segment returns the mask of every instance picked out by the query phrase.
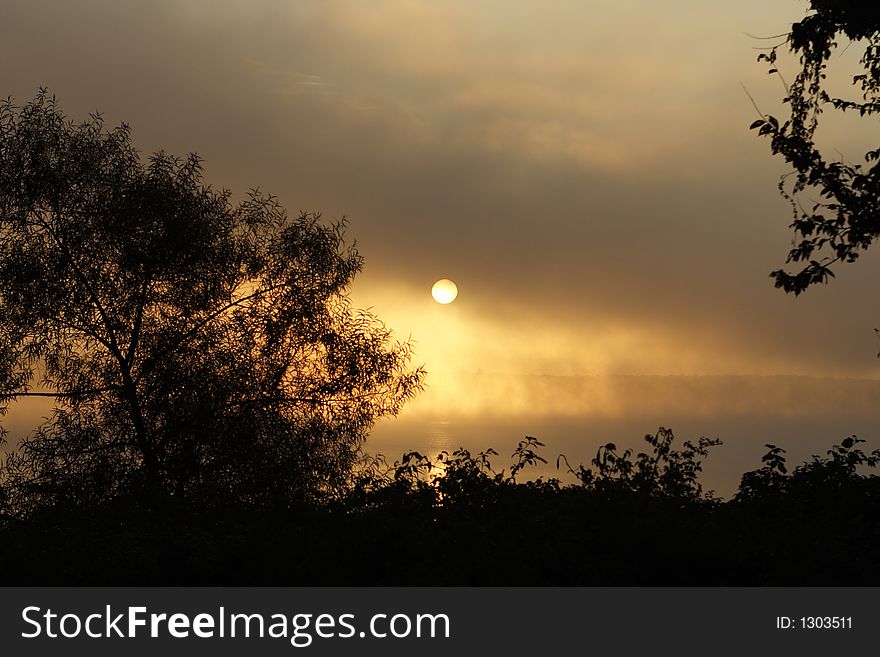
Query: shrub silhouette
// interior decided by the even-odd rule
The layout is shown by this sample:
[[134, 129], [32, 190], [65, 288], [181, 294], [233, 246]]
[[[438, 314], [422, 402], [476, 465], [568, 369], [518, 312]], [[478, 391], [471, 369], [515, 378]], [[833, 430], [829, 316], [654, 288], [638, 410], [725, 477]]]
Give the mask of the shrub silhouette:
[[701, 437], [696, 445], [686, 440], [683, 450], [673, 450], [674, 433], [669, 429], [660, 427], [657, 433], [645, 435], [644, 439], [651, 448], [650, 453], [640, 452], [632, 459], [632, 450], [627, 449], [620, 455], [615, 444], [611, 443], [601, 446], [592, 462], [595, 470], [581, 466], [574, 473], [586, 489], [604, 493], [619, 491], [673, 499], [694, 500], [702, 497], [702, 487], [698, 480], [698, 476], [702, 469], [702, 459], [708, 456], [710, 448], [721, 444], [720, 440]]
[[865, 440], [850, 436], [828, 450], [826, 459], [814, 455], [811, 460], [798, 466], [790, 474], [786, 467], [785, 450], [769, 443], [768, 451], [762, 459], [764, 465], [761, 469], [744, 474], [735, 499], [743, 501], [760, 501], [790, 499], [813, 503], [823, 499], [831, 499], [835, 504], [841, 502], [840, 494], [850, 492], [867, 480], [858, 472], [859, 468], [875, 468], [880, 462], [880, 448], [867, 455], [858, 445]]
[[[527, 436], [513, 453], [510, 469], [496, 470], [493, 449], [474, 454], [463, 449], [431, 459], [412, 451], [390, 465], [378, 457], [362, 464], [348, 493], [329, 504], [292, 507], [241, 505], [203, 507], [188, 499], [163, 508], [134, 508], [121, 497], [84, 509], [43, 508], [24, 518], [0, 517], [0, 538], [16, 567], [8, 580], [14, 583], [384, 585], [864, 585], [880, 582], [880, 478], [862, 471], [877, 465], [878, 450], [867, 455], [855, 438], [844, 440], [827, 455], [783, 472], [785, 452], [772, 446], [760, 469], [744, 475], [740, 491], [729, 502], [698, 490], [690, 475], [703, 458], [698, 444], [675, 450], [671, 431], [663, 429], [647, 437], [651, 448], [641, 460], [648, 475], [634, 485], [640, 457], [623, 452], [601, 466], [604, 448], [591, 465], [592, 476], [566, 483], [557, 478], [528, 480], [529, 467], [541, 462], [541, 442]], [[339, 567], [356, 560], [358, 567]]]

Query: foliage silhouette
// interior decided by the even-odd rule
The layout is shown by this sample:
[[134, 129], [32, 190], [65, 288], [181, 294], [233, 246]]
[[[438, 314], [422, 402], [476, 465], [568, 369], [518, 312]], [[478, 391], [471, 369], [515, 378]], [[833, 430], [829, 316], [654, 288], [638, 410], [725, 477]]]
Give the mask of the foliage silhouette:
[[[106, 500], [89, 509], [44, 508], [24, 518], [0, 517], [0, 538], [15, 569], [6, 579], [10, 583], [129, 584], [454, 585], [762, 585], [878, 584], [880, 575], [880, 477], [862, 472], [878, 465], [880, 449], [866, 455], [855, 438], [845, 439], [824, 458], [816, 458], [788, 472], [781, 448], [770, 447], [761, 469], [745, 474], [739, 492], [729, 502], [699, 491], [695, 485], [669, 487], [662, 476], [642, 478], [639, 487], [632, 484], [640, 457], [603, 458], [603, 449], [592, 462], [592, 476], [565, 485], [557, 478], [519, 481], [529, 468], [542, 461], [539, 441], [527, 436], [513, 453], [511, 470], [496, 470], [493, 449], [474, 454], [462, 449], [432, 459], [412, 452], [390, 465], [377, 457], [364, 465], [347, 494], [326, 505], [294, 507], [238, 505], [203, 507], [186, 498], [164, 507], [134, 508], [124, 498]], [[642, 459], [647, 470], [663, 475], [676, 462], [690, 464], [677, 470], [691, 474], [704, 457], [697, 445], [676, 450], [668, 428], [646, 437], [653, 448]], [[339, 568], [355, 555], [361, 567]]]
[[866, 441], [851, 435], [827, 451], [827, 459], [814, 455], [811, 460], [795, 468], [790, 474], [786, 467], [785, 450], [771, 444], [767, 445], [769, 451], [762, 458], [764, 465], [760, 470], [744, 473], [736, 498], [741, 501], [757, 502], [763, 500], [795, 497], [802, 500], [815, 501], [817, 495], [826, 495], [831, 491], [845, 490], [855, 482], [861, 482], [862, 478], [858, 471], [859, 467], [875, 468], [880, 462], [880, 448], [867, 455], [857, 445]]
[[702, 496], [702, 487], [697, 478], [702, 469], [702, 459], [708, 456], [709, 448], [722, 444], [720, 440], [701, 437], [695, 446], [691, 441], [684, 442], [684, 450], [672, 450], [674, 435], [671, 430], [661, 426], [656, 434], [646, 434], [644, 440], [651, 446], [651, 453], [640, 452], [632, 461], [632, 450], [628, 449], [618, 455], [616, 444], [611, 443], [601, 446], [592, 462], [596, 472], [582, 466], [572, 471], [587, 489], [610, 493], [616, 491], [635, 492], [647, 495], [684, 500], [695, 500]]
[[[880, 6], [859, 0], [811, 0], [811, 13], [793, 25], [783, 44], [799, 58], [801, 69], [784, 98], [790, 109], [790, 116], [782, 123], [773, 116], [763, 116], [750, 126], [770, 139], [772, 153], [781, 155], [794, 170], [794, 182], [789, 186], [785, 175], [778, 186], [793, 208], [795, 243], [788, 256], [788, 263], [806, 263], [794, 274], [781, 269], [771, 273], [777, 287], [799, 294], [813, 284], [826, 282], [834, 275], [830, 267], [839, 262], [852, 262], [880, 236], [880, 147], [867, 151], [862, 165], [829, 160], [816, 145], [815, 136], [821, 114], [826, 107], [870, 117], [880, 111]], [[859, 100], [832, 96], [825, 87], [826, 68], [840, 38], [867, 45], [860, 61], [864, 71], [852, 79], [860, 94]], [[759, 55], [758, 60], [767, 62], [771, 74], [778, 74], [777, 47]], [[797, 198], [808, 192], [821, 198], [808, 210], [803, 208]]]
[[158, 151], [144, 163], [132, 144], [128, 125], [107, 130], [99, 114], [78, 125], [64, 118], [52, 96], [44, 90], [20, 109], [9, 100], [0, 105], [0, 389], [3, 404], [35, 394], [54, 398], [52, 416], [25, 440], [4, 467], [7, 512], [21, 514], [38, 507], [103, 503], [113, 497], [137, 499], [142, 504], [161, 505], [161, 497], [208, 503], [316, 500], [346, 485], [361, 444], [376, 418], [396, 413], [420, 388], [424, 370], [410, 367], [410, 344], [395, 342], [377, 318], [351, 307], [345, 291], [363, 263], [359, 253], [344, 240], [345, 222], [326, 223], [306, 212], [291, 220], [275, 198], [254, 190], [235, 205], [229, 190], [218, 191], [203, 183], [201, 160], [194, 154], [180, 159]]

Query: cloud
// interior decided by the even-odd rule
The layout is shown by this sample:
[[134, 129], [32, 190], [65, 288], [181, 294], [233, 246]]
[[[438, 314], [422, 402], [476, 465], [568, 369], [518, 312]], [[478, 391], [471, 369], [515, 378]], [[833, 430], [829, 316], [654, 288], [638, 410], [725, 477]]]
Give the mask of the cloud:
[[532, 375], [443, 371], [438, 377], [440, 385], [430, 389], [404, 412], [405, 417], [444, 418], [450, 417], [491, 418], [563, 418], [622, 419], [648, 416], [702, 418], [845, 418], [849, 422], [877, 418], [880, 405], [880, 381], [873, 380], [794, 376], [659, 376], [637, 375], [571, 376]]
[[635, 373], [785, 373], [875, 376], [877, 312], [870, 303], [879, 266], [875, 256], [841, 270], [833, 285], [793, 300], [772, 289], [767, 273], [782, 264], [791, 237], [786, 225], [790, 211], [774, 190], [781, 167], [747, 128], [754, 111], [738, 84], [743, 79], [760, 103], [779, 98], [779, 82], [764, 75], [743, 32], [779, 33], [804, 10], [800, 2], [738, 4], [621, 2], [536, 4], [500, 2], [254, 2], [58, 3], [9, 1], [0, 31], [0, 73], [9, 93], [26, 100], [40, 84], [49, 84], [70, 116], [80, 118], [99, 107], [111, 122], [128, 121], [142, 149], [197, 150], [205, 157], [207, 180], [240, 192], [256, 185], [277, 194], [291, 210], [319, 210], [336, 217], [347, 214], [367, 264], [356, 286], [358, 302], [374, 306], [402, 336], [412, 333], [432, 359], [442, 346], [425, 317], [404, 307], [438, 278], [448, 275], [462, 284], [461, 359], [475, 361], [497, 360], [524, 373], [564, 374], [613, 371]]

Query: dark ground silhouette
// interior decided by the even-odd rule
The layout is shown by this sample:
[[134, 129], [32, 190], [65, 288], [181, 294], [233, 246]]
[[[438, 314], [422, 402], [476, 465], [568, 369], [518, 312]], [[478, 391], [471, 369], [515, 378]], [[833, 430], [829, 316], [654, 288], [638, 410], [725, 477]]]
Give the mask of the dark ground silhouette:
[[867, 455], [851, 437], [788, 473], [782, 449], [771, 446], [760, 469], [744, 474], [739, 492], [727, 502], [701, 492], [697, 476], [709, 441], [675, 450], [671, 430], [645, 437], [650, 449], [636, 455], [603, 446], [589, 468], [572, 469], [579, 481], [565, 486], [557, 480], [519, 481], [539, 456], [540, 443], [531, 438], [520, 443], [509, 469], [496, 474], [490, 461], [495, 452], [472, 455], [465, 451], [442, 456], [443, 476], [431, 477], [430, 461], [412, 452], [387, 469], [376, 463], [362, 473], [345, 496], [322, 505], [297, 505], [280, 498], [273, 504], [198, 504], [166, 498], [122, 497], [87, 506], [58, 504], [23, 519], [4, 518], [1, 531], [7, 584], [378, 585], [876, 585], [880, 579], [880, 477], [863, 471], [877, 465], [880, 449]]

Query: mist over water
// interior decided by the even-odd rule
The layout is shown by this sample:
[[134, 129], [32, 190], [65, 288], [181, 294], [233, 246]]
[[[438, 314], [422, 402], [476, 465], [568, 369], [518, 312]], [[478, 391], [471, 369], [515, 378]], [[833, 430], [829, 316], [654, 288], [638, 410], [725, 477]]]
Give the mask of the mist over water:
[[790, 470], [814, 455], [824, 456], [829, 448], [852, 434], [866, 440], [868, 451], [880, 447], [880, 380], [868, 379], [781, 375], [673, 376], [637, 375], [584, 376], [529, 375], [517, 377], [480, 373], [441, 377], [413, 401], [399, 418], [382, 420], [376, 425], [366, 446], [370, 453], [381, 453], [392, 462], [411, 449], [430, 456], [462, 447], [476, 453], [493, 447], [500, 455], [492, 459], [497, 469], [510, 468], [509, 456], [527, 434], [543, 442], [546, 465], [525, 471], [529, 476], [558, 477], [566, 482], [574, 481], [566, 466], [556, 469], [557, 455], [564, 454], [571, 466], [588, 465], [601, 445], [614, 442], [620, 452], [631, 448], [636, 455], [646, 447], [644, 436], [665, 427], [675, 431], [674, 449], [682, 449], [685, 440], [695, 442], [701, 437], [721, 439], [722, 445], [711, 448], [700, 477], [704, 488], [728, 499], [737, 490], [742, 473], [759, 468], [768, 443], [784, 448]]
[[[384, 455], [390, 464], [411, 450], [431, 457], [463, 447], [475, 453], [492, 448], [500, 455], [491, 458], [496, 470], [509, 469], [511, 452], [525, 436], [534, 436], [546, 445], [540, 453], [548, 463], [525, 471], [525, 477], [559, 477], [564, 482], [574, 482], [564, 463], [556, 469], [557, 456], [564, 454], [572, 466], [589, 465], [599, 446], [612, 441], [620, 451], [629, 448], [636, 454], [645, 448], [644, 435], [664, 426], [675, 431], [675, 449], [702, 436], [719, 439], [724, 443], [711, 449], [701, 476], [703, 487], [727, 499], [736, 491], [742, 473], [759, 468], [768, 442], [785, 449], [790, 469], [815, 455], [821, 455], [850, 434], [866, 440], [865, 451], [880, 447], [880, 380], [809, 377], [663, 377], [641, 376], [605, 377], [531, 377], [503, 383], [486, 374], [467, 377], [470, 406], [457, 405], [462, 390], [427, 389], [398, 417], [379, 420], [365, 445], [367, 453]], [[6, 450], [10, 449], [52, 413], [52, 400], [31, 397], [12, 404], [1, 424], [8, 430]], [[533, 412], [520, 405], [509, 416], [488, 410], [514, 401], [513, 391], [534, 402]], [[602, 399], [607, 413], [598, 412], [589, 404], [577, 405], [576, 399]]]

